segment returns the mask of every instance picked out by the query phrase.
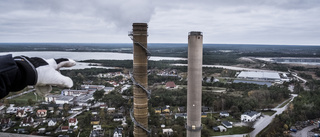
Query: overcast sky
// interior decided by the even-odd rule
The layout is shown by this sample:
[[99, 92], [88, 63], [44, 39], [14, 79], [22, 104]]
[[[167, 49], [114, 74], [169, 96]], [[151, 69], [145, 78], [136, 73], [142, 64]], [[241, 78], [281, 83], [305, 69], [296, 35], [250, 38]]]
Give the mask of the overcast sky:
[[148, 30], [149, 32], [148, 42], [155, 43], [187, 43], [187, 36], [189, 31], [202, 31], [204, 35], [204, 43], [241, 44], [283, 44], [306, 45], [320, 45], [320, 0], [198, 0], [200, 1], [192, 0], [1, 0], [0, 5], [0, 43], [7, 42], [51, 42], [58, 43], [62, 42], [73, 43], [131, 43], [130, 39], [127, 35], [132, 28], [132, 22], [147, 22], [149, 26]]

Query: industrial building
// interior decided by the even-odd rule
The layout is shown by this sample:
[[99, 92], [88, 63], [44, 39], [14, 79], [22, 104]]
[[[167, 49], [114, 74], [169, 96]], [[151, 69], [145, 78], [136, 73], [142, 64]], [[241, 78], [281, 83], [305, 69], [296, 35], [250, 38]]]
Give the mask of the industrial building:
[[281, 77], [280, 77], [279, 73], [275, 72], [267, 72], [259, 71], [261, 72], [257, 71], [243, 71], [236, 77], [240, 79], [250, 80], [261, 81], [265, 81], [274, 82], [281, 81]]

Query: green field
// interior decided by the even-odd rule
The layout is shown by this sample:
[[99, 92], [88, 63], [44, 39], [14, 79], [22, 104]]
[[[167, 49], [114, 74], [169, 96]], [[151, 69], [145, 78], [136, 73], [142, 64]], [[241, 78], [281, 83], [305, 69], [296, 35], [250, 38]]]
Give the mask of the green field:
[[214, 132], [213, 130], [209, 130], [211, 131], [210, 135], [213, 136], [227, 135], [240, 134], [244, 134], [249, 133], [254, 130], [252, 129], [254, 128], [246, 127], [235, 127], [227, 129], [227, 131], [225, 132]]
[[263, 111], [261, 112], [262, 114], [271, 116], [277, 111], [270, 110], [268, 111]]
[[[37, 102], [36, 97], [34, 94], [34, 92], [30, 92], [30, 93], [25, 94], [18, 97], [16, 97], [12, 99], [10, 99], [8, 100], [10, 104], [15, 103], [13, 104], [20, 105], [30, 105], [28, 101], [30, 98], [32, 101], [33, 102]], [[37, 98], [39, 103], [39, 101], [44, 101], [45, 97], [38, 96]]]

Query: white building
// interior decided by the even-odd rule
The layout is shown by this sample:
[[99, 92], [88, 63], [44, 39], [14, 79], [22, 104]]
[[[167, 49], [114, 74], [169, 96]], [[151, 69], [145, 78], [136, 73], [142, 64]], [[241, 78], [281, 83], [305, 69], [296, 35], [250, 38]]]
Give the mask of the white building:
[[110, 94], [108, 93], [112, 91], [116, 88], [113, 87], [105, 87], [104, 89], [105, 93], [103, 94]]
[[74, 97], [74, 101], [75, 105], [82, 106], [91, 106], [91, 104], [87, 102], [90, 100], [94, 100], [93, 95], [92, 94], [88, 94], [86, 95], [82, 95], [75, 98]]
[[68, 120], [69, 126], [69, 127], [72, 126], [77, 126], [78, 122], [77, 118], [71, 118]]
[[55, 118], [53, 118], [48, 121], [48, 126], [55, 126], [57, 123], [57, 119]]
[[220, 116], [225, 117], [229, 117], [229, 113], [227, 112], [220, 112]]
[[89, 90], [87, 89], [96, 90], [101, 90], [105, 88], [105, 86], [103, 85], [81, 85], [81, 89], [84, 89]]
[[55, 103], [58, 104], [67, 104], [71, 103], [74, 98], [73, 96], [61, 96], [55, 100]]
[[62, 94], [66, 96], [78, 96], [82, 95], [89, 94], [89, 90], [74, 90], [66, 89], [62, 91]]
[[251, 122], [256, 120], [261, 114], [261, 112], [252, 111], [249, 111], [245, 112], [245, 113], [241, 115], [241, 121], [247, 122]]
[[132, 86], [127, 84], [125, 85], [123, 85], [121, 89], [120, 93], [124, 93], [122, 92], [130, 88]]
[[269, 81], [273, 82], [276, 81], [280, 81], [281, 79], [279, 73], [275, 72], [267, 72], [259, 71], [261, 72], [257, 71], [242, 71], [237, 77], [237, 78], [249, 80], [265, 81]]
[[166, 129], [163, 129], [163, 134], [166, 135], [172, 135], [173, 134], [173, 130], [170, 128]]
[[227, 130], [228, 129], [223, 126], [219, 125], [220, 126], [216, 126], [220, 129], [220, 132], [226, 132]]
[[48, 95], [45, 97], [45, 101], [48, 102], [55, 102], [58, 97], [59, 99], [60, 95]]
[[233, 127], [232, 124], [234, 123], [227, 121], [222, 121], [221, 124], [227, 128], [232, 128]]
[[16, 114], [17, 111], [17, 107], [14, 107], [15, 104], [9, 104], [11, 105], [7, 108], [6, 113], [12, 114]]

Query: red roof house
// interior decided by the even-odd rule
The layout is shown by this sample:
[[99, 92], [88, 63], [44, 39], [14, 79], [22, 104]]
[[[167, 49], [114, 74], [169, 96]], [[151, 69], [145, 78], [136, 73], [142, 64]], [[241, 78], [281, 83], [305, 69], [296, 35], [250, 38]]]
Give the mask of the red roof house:
[[174, 82], [172, 81], [170, 81], [166, 83], [166, 87], [167, 89], [170, 88], [175, 88], [176, 86]]

